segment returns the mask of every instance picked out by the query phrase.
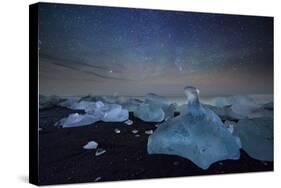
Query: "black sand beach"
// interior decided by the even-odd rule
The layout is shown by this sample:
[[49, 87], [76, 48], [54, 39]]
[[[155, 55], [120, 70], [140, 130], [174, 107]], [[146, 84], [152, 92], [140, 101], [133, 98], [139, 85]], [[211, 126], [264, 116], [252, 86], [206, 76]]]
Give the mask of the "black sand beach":
[[[146, 149], [148, 135], [144, 131], [156, 129], [155, 123], [146, 123], [134, 117], [130, 113], [130, 118], [135, 123], [132, 125], [127, 125], [123, 123], [109, 123], [99, 122], [94, 125], [74, 128], [59, 128], [54, 126], [55, 122], [75, 111], [60, 107], [56, 107], [50, 109], [40, 110], [39, 152], [39, 184], [44, 185], [52, 184], [73, 183], [125, 180], [172, 177], [202, 175], [251, 172], [268, 171], [273, 171], [273, 162], [269, 162], [259, 161], [251, 158], [241, 149], [241, 156], [239, 160], [226, 160], [212, 164], [208, 170], [203, 170], [188, 160], [182, 157], [165, 155], [148, 155]], [[82, 147], [90, 141], [95, 141], [99, 144], [97, 148], [102, 148], [107, 151], [99, 156], [95, 156], [96, 150], [86, 150]], [[121, 131], [119, 134], [114, 132], [115, 127]], [[131, 131], [135, 129], [139, 131], [135, 134]]]

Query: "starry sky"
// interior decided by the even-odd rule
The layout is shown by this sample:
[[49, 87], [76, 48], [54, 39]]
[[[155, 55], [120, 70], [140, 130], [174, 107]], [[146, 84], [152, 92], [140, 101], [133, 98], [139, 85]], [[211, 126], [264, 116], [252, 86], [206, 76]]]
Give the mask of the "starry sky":
[[40, 3], [39, 8], [39, 39], [38, 43], [39, 55], [39, 93], [47, 95], [74, 96], [91, 94], [96, 95], [111, 95], [142, 96], [150, 92], [166, 96], [183, 96], [183, 88], [189, 84], [200, 89], [201, 95], [208, 96], [242, 95], [247, 94], [273, 94], [273, 17], [267, 17], [230, 15], [143, 9], [114, 8], [108, 7]]

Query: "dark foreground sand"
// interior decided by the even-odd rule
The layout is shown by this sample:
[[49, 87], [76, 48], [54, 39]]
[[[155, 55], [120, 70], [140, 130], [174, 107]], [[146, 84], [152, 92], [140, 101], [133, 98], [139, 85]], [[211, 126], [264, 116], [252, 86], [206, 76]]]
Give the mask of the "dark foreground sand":
[[[56, 122], [74, 111], [59, 107], [50, 109], [40, 110], [40, 127], [43, 129], [39, 131], [39, 183], [43, 185], [51, 184], [76, 183], [102, 181], [130, 180], [137, 179], [159, 178], [170, 177], [187, 176], [217, 174], [236, 173], [248, 172], [269, 171], [273, 171], [273, 162], [268, 162], [260, 161], [250, 158], [242, 149], [240, 160], [226, 160], [212, 164], [208, 170], [202, 170], [190, 161], [182, 157], [165, 155], [148, 155], [146, 150], [147, 140], [149, 135], [145, 134], [146, 130], [155, 129], [154, 123], [146, 123], [130, 115], [130, 119], [134, 121], [133, 125], [129, 126], [122, 123], [109, 123], [99, 122], [94, 125], [74, 128], [57, 128], [52, 125]], [[95, 150], [84, 150], [82, 146], [93, 140], [99, 143], [99, 147], [105, 149], [105, 153], [99, 156], [95, 156]], [[130, 131], [137, 129], [139, 137], [138, 137]], [[114, 131], [116, 127], [122, 132], [118, 135]]]

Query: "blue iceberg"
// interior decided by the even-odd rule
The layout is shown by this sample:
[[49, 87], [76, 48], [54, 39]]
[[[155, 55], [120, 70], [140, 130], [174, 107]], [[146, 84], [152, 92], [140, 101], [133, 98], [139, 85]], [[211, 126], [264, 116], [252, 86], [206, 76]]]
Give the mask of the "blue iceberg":
[[149, 154], [160, 154], [177, 155], [189, 159], [202, 169], [208, 169], [211, 164], [218, 161], [229, 159], [235, 160], [240, 158], [240, 148], [241, 146], [239, 138], [232, 135], [229, 130], [225, 127], [221, 120], [214, 112], [200, 104], [198, 96], [199, 90], [193, 87], [186, 87], [184, 91], [187, 98], [187, 105], [184, 113], [163, 123], [157, 128], [153, 134], [149, 136], [148, 141], [147, 150]]

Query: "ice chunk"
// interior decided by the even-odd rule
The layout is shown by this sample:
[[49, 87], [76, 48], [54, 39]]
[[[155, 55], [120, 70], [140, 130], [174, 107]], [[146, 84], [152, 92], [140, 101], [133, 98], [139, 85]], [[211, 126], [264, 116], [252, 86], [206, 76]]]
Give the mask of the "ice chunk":
[[134, 115], [144, 121], [149, 122], [160, 122], [164, 120], [166, 120], [173, 117], [174, 112], [176, 108], [176, 104], [171, 104], [166, 98], [152, 93], [150, 93], [145, 96], [145, 99], [143, 103], [139, 103], [133, 107], [135, 108], [129, 111], [134, 111]]
[[51, 108], [57, 105], [61, 102], [65, 100], [57, 96], [49, 96], [39, 95], [39, 109]]
[[76, 103], [74, 103], [71, 107], [71, 109], [78, 110], [83, 110], [87, 113], [91, 114], [95, 114], [99, 113], [101, 114], [106, 110], [110, 109], [110, 107], [102, 102], [102, 101], [93, 102], [91, 101], [80, 101]]
[[132, 125], [133, 123], [133, 121], [129, 119], [123, 123], [127, 124], [125, 125]]
[[92, 149], [96, 149], [98, 145], [98, 143], [94, 141], [91, 141], [89, 142], [85, 145], [83, 147], [84, 149], [91, 150]]
[[148, 139], [148, 145], [147, 149], [149, 154], [164, 154], [177, 155], [189, 159], [202, 169], [207, 169], [213, 162], [229, 159], [240, 159], [239, 143], [237, 143], [238, 138], [231, 134], [224, 125], [219, 117], [212, 111], [200, 104], [198, 96], [199, 90], [193, 87], [186, 87], [185, 92], [187, 99], [186, 114], [180, 115], [161, 124]]
[[122, 109], [121, 105], [113, 104], [108, 105], [109, 107], [109, 109], [105, 111], [104, 118], [103, 116], [102, 121], [107, 122], [122, 122], [127, 120], [129, 116], [128, 110], [124, 109]]
[[242, 147], [242, 149], [246, 151], [248, 155], [258, 160], [269, 161], [273, 161], [273, 119], [271, 118], [255, 118], [253, 119], [244, 119], [239, 121], [234, 127], [234, 133], [232, 134], [239, 136], [241, 141]]
[[134, 134], [138, 133], [138, 130], [134, 129], [135, 130], [132, 130], [133, 135]]
[[102, 178], [101, 177], [97, 177], [94, 181], [96, 182], [101, 180]]
[[164, 120], [165, 118], [165, 114], [161, 107], [155, 105], [145, 104], [141, 104], [137, 110], [134, 114], [135, 116], [144, 121], [149, 122], [160, 122]]
[[67, 118], [65, 118], [59, 121], [59, 125], [63, 127], [63, 128], [76, 127], [88, 125], [92, 124], [100, 120], [100, 117], [95, 117], [97, 116], [87, 114], [83, 114], [73, 113], [74, 114], [70, 114]]
[[243, 97], [239, 98], [239, 100], [237, 100], [233, 103], [231, 107], [232, 111], [240, 115], [245, 115], [245, 116], [249, 115], [249, 114], [254, 112], [256, 110], [261, 107], [261, 106], [255, 103], [254, 101], [247, 98], [241, 98]]
[[73, 105], [74, 106], [78, 103], [79, 103], [80, 98], [78, 97], [69, 97], [65, 98], [65, 100], [60, 102], [59, 104], [58, 102], [58, 106], [64, 107], [66, 108], [73, 109]]
[[153, 130], [146, 130], [145, 133], [146, 134], [150, 135], [153, 134]]
[[96, 151], [95, 155], [98, 156], [99, 156], [105, 153], [107, 151], [101, 148], [98, 148]]
[[258, 110], [263, 107], [262, 106], [259, 102], [257, 97], [252, 96], [232, 96], [228, 97], [218, 97], [214, 99], [213, 100], [213, 104], [218, 107], [223, 107], [225, 115], [228, 116], [240, 116], [239, 119], [244, 119], [249, 117], [253, 114], [255, 114], [257, 110]]
[[129, 115], [128, 110], [124, 109], [122, 109], [122, 106], [117, 104], [106, 104], [100, 101], [95, 102], [87, 101], [80, 101], [80, 102], [73, 104], [71, 108], [76, 109], [85, 110], [86, 114], [79, 114], [77, 113], [69, 115], [68, 117], [63, 119], [58, 122], [58, 124], [63, 126], [64, 127], [72, 127], [88, 125], [96, 122], [102, 120], [100, 121], [109, 122], [122, 122], [127, 120]]
[[119, 134], [121, 131], [120, 130], [116, 128], [115, 130], [114, 128], [114, 132], [117, 134]]
[[222, 120], [226, 120], [235, 121], [246, 118], [246, 116], [245, 115], [241, 115], [234, 112], [233, 111], [230, 106], [223, 107], [219, 107], [208, 105], [203, 105], [206, 107], [210, 109], [216, 113]]
[[[218, 107], [209, 105], [204, 105], [215, 112], [221, 119], [225, 120], [236, 121], [242, 119], [250, 118], [267, 117], [273, 117], [273, 111], [265, 109], [262, 107], [257, 106], [251, 107], [246, 105], [246, 107], [240, 106], [239, 108], [237, 103], [237, 105], [233, 105], [233, 108], [237, 108], [235, 113], [231, 106], [222, 107]], [[240, 109], [241, 109], [241, 111], [237, 110]]]
[[176, 105], [175, 103], [171, 103], [168, 99], [162, 96], [159, 96], [153, 93], [150, 93], [145, 96], [145, 100], [144, 102], [145, 104], [149, 104], [156, 107], [160, 107], [163, 111], [165, 116], [165, 120], [167, 120], [173, 117], [176, 109]]
[[94, 102], [85, 101], [81, 101], [77, 103], [74, 103], [71, 107], [72, 109], [79, 110], [85, 110], [85, 112], [88, 112], [92, 110], [93, 109], [95, 109], [96, 105], [96, 103]]

